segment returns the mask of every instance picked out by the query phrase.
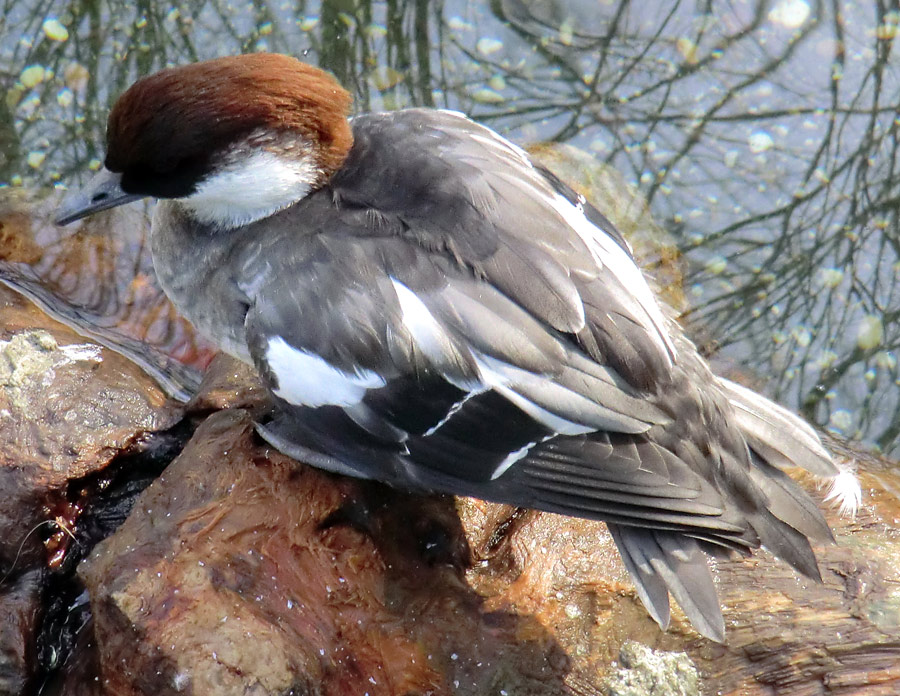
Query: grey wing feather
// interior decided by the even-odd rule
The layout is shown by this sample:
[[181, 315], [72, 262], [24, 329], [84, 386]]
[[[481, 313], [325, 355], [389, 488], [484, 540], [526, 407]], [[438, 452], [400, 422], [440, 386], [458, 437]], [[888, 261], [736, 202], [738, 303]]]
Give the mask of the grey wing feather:
[[[704, 554], [744, 553], [762, 543], [804, 574], [820, 575], [808, 539], [830, 539], [828, 528], [814, 504], [776, 467], [797, 464], [823, 476], [837, 473], [813, 431], [797, 417], [742, 387], [713, 377], [692, 346], [670, 328], [621, 237], [599, 213], [551, 175], [532, 166], [523, 151], [458, 114], [412, 111], [358, 118], [353, 122], [357, 145], [328, 186], [285, 215], [283, 234], [265, 255], [266, 263], [282, 264], [280, 277], [296, 279], [300, 265], [308, 276], [291, 287], [278, 287], [247, 315], [251, 352], [265, 375], [267, 341], [277, 330], [310, 361], [358, 399], [295, 409], [260, 429], [271, 443], [299, 454], [322, 452], [324, 468], [607, 521], [647, 609], [662, 626], [668, 622], [670, 592], [702, 634], [721, 642], [725, 628]], [[297, 229], [310, 219], [321, 221], [308, 233], [304, 258], [293, 258]], [[259, 268], [246, 287], [247, 295], [265, 295]]]
[[718, 378], [718, 382], [725, 390], [735, 410], [737, 422], [751, 448], [767, 461], [778, 466], [800, 466], [814, 474], [831, 478], [837, 474], [838, 470], [813, 429], [798, 417], [775, 403], [744, 387], [723, 378]]
[[669, 617], [668, 594], [662, 594], [665, 588], [672, 594], [698, 632], [715, 642], [724, 642], [725, 628], [717, 594], [706, 556], [695, 539], [679, 534], [662, 531], [624, 527], [610, 523], [609, 528], [620, 552], [639, 589], [639, 595], [654, 618], [665, 628]]

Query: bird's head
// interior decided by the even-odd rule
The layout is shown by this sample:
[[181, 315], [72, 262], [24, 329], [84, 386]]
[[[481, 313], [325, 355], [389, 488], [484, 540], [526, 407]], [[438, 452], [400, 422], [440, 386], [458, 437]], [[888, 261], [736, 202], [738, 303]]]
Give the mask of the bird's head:
[[99, 211], [145, 197], [176, 199], [201, 223], [229, 229], [261, 219], [296, 202], [320, 186], [341, 166], [353, 142], [347, 117], [352, 98], [328, 73], [285, 55], [260, 53], [220, 58], [164, 70], [139, 80], [120, 96], [108, 117], [107, 152], [103, 168], [84, 189], [68, 194], [62, 205], [56, 222], [65, 224]]

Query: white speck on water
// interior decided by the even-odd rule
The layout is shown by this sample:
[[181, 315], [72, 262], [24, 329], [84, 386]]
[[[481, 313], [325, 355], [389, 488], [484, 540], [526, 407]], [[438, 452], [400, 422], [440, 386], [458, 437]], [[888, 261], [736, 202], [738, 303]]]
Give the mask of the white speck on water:
[[818, 281], [826, 288], [834, 288], [841, 284], [844, 277], [844, 273], [841, 269], [835, 268], [823, 268], [818, 271]]
[[878, 368], [885, 370], [893, 370], [896, 368], [897, 364], [896, 356], [892, 352], [886, 351], [879, 351], [875, 356], [875, 362]]
[[[832, 365], [838, 359], [838, 355], [834, 351], [828, 350], [824, 350], [816, 362], [816, 367], [822, 370], [826, 369]], [[826, 394], [826, 399], [831, 397], [827, 394]]]
[[708, 273], [715, 275], [718, 275], [724, 272], [727, 268], [727, 260], [721, 256], [716, 256], [711, 258], [706, 262], [705, 267]]
[[845, 409], [837, 409], [830, 415], [829, 422], [832, 427], [844, 433], [846, 433], [852, 427], [853, 417], [850, 411]]
[[55, 41], [66, 41], [69, 37], [69, 33], [67, 29], [57, 18], [52, 17], [47, 19], [43, 22], [42, 29], [45, 35], [48, 38]]
[[64, 86], [57, 94], [56, 100], [59, 105], [64, 108], [69, 106], [73, 103], [74, 99], [74, 93], [68, 88]]
[[19, 76], [19, 80], [25, 88], [30, 89], [43, 82], [47, 74], [47, 73], [44, 67], [40, 65], [32, 65], [26, 67]]
[[447, 19], [447, 26], [454, 31], [464, 31], [473, 29], [473, 25], [471, 23], [467, 22], [458, 16], [454, 15]]
[[480, 103], [499, 103], [505, 101], [505, 97], [497, 91], [496, 91], [486, 87], [474, 90], [471, 94], [472, 99]]
[[808, 18], [811, 12], [811, 8], [806, 0], [781, 0], [772, 9], [768, 15], [769, 21], [789, 29], [795, 29], [801, 26]]
[[863, 350], [870, 350], [876, 348], [882, 343], [884, 335], [884, 329], [882, 321], [880, 317], [873, 315], [865, 315], [860, 321], [857, 331], [857, 346]]
[[810, 344], [812, 336], [811, 332], [806, 327], [798, 326], [792, 329], [791, 333], [798, 346], [803, 347], [808, 347]]
[[27, 156], [26, 161], [29, 167], [36, 169], [40, 168], [44, 161], [46, 157], [46, 153], [41, 151], [30, 151]]
[[503, 48], [503, 42], [497, 39], [489, 37], [483, 37], [476, 43], [476, 49], [483, 55], [488, 56], [497, 52]]
[[762, 153], [770, 149], [774, 144], [772, 136], [767, 132], [762, 129], [751, 134], [748, 139], [748, 145], [751, 153], [756, 154]]

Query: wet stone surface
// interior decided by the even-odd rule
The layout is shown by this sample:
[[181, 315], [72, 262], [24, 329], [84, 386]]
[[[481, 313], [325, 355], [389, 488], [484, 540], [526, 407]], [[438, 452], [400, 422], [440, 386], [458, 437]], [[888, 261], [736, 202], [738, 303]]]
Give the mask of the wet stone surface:
[[[718, 563], [716, 574], [728, 628], [728, 644], [717, 646], [697, 636], [677, 611], [670, 630], [663, 634], [642, 609], [602, 525], [465, 499], [411, 495], [317, 471], [288, 459], [260, 443], [246, 414], [233, 410], [214, 413], [203, 423], [179, 458], [143, 493], [126, 523], [96, 549], [80, 571], [90, 593], [103, 693], [261, 693], [480, 694], [691, 693], [771, 694], [846, 693], [887, 696], [900, 685], [900, 628], [896, 579], [900, 555], [899, 502], [889, 491], [900, 482], [876, 460], [860, 461], [869, 498], [855, 520], [829, 515], [839, 543], [818, 549], [825, 583], [806, 581], [764, 552], [748, 560]], [[673, 670], [686, 679], [695, 664], [702, 690], [669, 690]]]
[[0, 340], [0, 476], [4, 493], [0, 515], [0, 558], [7, 569], [17, 556], [20, 564], [42, 556], [40, 534], [25, 538], [29, 530], [46, 519], [68, 519], [74, 512], [65, 496], [67, 484], [104, 468], [115, 455], [137, 442], [142, 433], [166, 429], [180, 420], [180, 409], [173, 405], [158, 387], [132, 363], [48, 319], [13, 292], [0, 288], [0, 324], [6, 329]]
[[36, 660], [35, 649], [37, 634], [38, 620], [41, 615], [41, 588], [42, 570], [32, 569], [0, 584], [0, 694], [15, 694], [24, 693], [34, 669]]
[[648, 694], [656, 694], [670, 696], [692, 696], [700, 692], [699, 676], [695, 667], [689, 657], [684, 653], [654, 651], [638, 643], [628, 642], [622, 646], [619, 655], [619, 660], [621, 667], [617, 668], [604, 684], [609, 696], [644, 696]]
[[140, 498], [126, 524], [98, 547], [80, 570], [91, 596], [102, 675], [110, 693], [254, 693], [487, 694], [504, 687], [510, 693], [557, 694], [564, 690], [563, 677], [568, 660], [548, 630], [532, 618], [507, 611], [484, 611], [482, 599], [465, 583], [466, 541], [451, 499], [402, 495], [379, 486], [332, 476], [289, 460], [260, 443], [246, 414], [236, 410], [214, 413], [198, 430], [186, 450]]
[[181, 409], [168, 400], [156, 384], [131, 362], [56, 323], [14, 292], [0, 287], [0, 449], [0, 670], [0, 693], [27, 693], [39, 668], [42, 649], [48, 664], [54, 661], [56, 637], [41, 632], [49, 609], [47, 593], [58, 575], [75, 565], [66, 559], [79, 556], [78, 524], [84, 509], [92, 504], [99, 489], [93, 481], [124, 451], [141, 449], [145, 434], [170, 428], [181, 420]]

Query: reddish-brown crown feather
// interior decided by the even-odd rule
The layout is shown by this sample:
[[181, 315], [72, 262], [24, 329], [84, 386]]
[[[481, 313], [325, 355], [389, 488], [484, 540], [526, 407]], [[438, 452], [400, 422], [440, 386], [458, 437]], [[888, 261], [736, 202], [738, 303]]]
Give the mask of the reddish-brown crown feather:
[[352, 136], [347, 117], [351, 103], [351, 96], [326, 72], [285, 55], [259, 53], [225, 57], [163, 70], [138, 81], [119, 97], [110, 114], [108, 122], [106, 167], [115, 173], [139, 170], [147, 174], [168, 174], [186, 162], [192, 166], [208, 160], [211, 154], [259, 129], [299, 133], [311, 143], [320, 168], [329, 175], [339, 168], [352, 144]]

